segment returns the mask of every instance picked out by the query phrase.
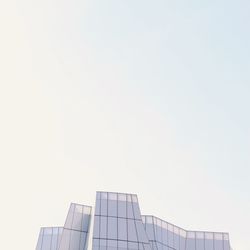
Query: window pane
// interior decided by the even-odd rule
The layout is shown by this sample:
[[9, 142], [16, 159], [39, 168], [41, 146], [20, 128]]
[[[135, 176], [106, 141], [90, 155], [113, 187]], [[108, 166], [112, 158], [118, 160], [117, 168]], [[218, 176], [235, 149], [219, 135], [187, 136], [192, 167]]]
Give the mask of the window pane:
[[83, 250], [87, 248], [87, 234], [85, 232], [81, 232], [80, 235], [80, 249], [84, 249]]
[[123, 240], [127, 240], [127, 228], [126, 219], [120, 218], [118, 218], [118, 239]]
[[94, 224], [93, 237], [95, 238], [99, 238], [100, 236], [99, 232], [100, 230], [100, 217], [99, 216], [95, 216], [94, 220]]
[[139, 247], [138, 243], [130, 242], [128, 242], [128, 249], [131, 250], [129, 249], [134, 250], [135, 250], [139, 248]]
[[137, 237], [136, 232], [134, 220], [129, 219], [127, 220], [128, 224], [128, 240], [131, 241], [137, 241]]
[[163, 244], [168, 245], [168, 240], [167, 242], [168, 236], [167, 229], [163, 228], [162, 229], [162, 240]]
[[132, 202], [127, 202], [127, 218], [134, 219], [133, 210], [132, 206]]
[[100, 228], [100, 238], [107, 238], [107, 217], [100, 217], [101, 221]]
[[168, 245], [173, 248], [174, 238], [173, 229], [173, 225], [169, 224], [168, 225]]
[[82, 223], [82, 230], [80, 231], [88, 232], [89, 226], [91, 215], [87, 214], [83, 214]]
[[60, 250], [69, 249], [70, 240], [70, 236], [71, 230], [65, 229], [63, 229], [61, 240], [59, 246], [60, 246], [59, 248]]
[[108, 218], [108, 238], [111, 239], [117, 239], [117, 218], [109, 217]]
[[146, 224], [146, 230], [149, 240], [154, 240], [155, 239], [154, 235], [154, 231], [153, 224]]
[[180, 228], [174, 227], [174, 247], [175, 249], [179, 249], [180, 240], [179, 229]]
[[79, 250], [80, 242], [80, 232], [78, 231], [71, 230], [71, 234], [70, 245], [70, 249], [68, 250]]
[[81, 230], [82, 218], [82, 206], [75, 205], [75, 208], [73, 218], [72, 226], [70, 228], [75, 230], [79, 230], [79, 231]]
[[145, 230], [141, 221], [135, 221], [136, 225], [136, 228], [138, 236], [138, 240], [139, 242], [143, 242], [147, 243], [148, 241], [148, 240]]
[[213, 250], [213, 238], [211, 239], [207, 239], [206, 237], [205, 242], [205, 249], [208, 250]]
[[105, 240], [100, 240], [100, 250], [108, 250], [106, 249], [107, 247], [107, 241]]
[[126, 201], [120, 201], [119, 199], [118, 204], [118, 217], [121, 217], [126, 218]]
[[126, 249], [127, 250], [127, 241], [118, 241], [118, 249], [121, 250], [125, 250]]
[[109, 240], [107, 241], [108, 247], [107, 249], [110, 250], [117, 250], [117, 241], [115, 240]]
[[195, 238], [188, 238], [186, 242], [187, 242], [186, 245], [187, 243], [186, 250], [194, 250], [195, 248]]
[[132, 204], [133, 206], [134, 213], [135, 219], [141, 219], [141, 216], [139, 207], [138, 203], [133, 202]]
[[108, 200], [108, 216], [117, 216], [117, 200]]
[[101, 215], [107, 216], [107, 207], [108, 209], [107, 205], [108, 207], [107, 199], [101, 199]]

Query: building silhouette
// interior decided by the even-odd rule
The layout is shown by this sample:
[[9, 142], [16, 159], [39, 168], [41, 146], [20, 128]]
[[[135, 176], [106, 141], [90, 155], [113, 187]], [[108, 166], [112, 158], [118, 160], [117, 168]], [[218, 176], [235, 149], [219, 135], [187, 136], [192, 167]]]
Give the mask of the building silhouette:
[[[173, 250], [231, 250], [228, 233], [220, 232], [192, 231], [188, 231], [180, 227], [174, 225], [154, 216], [148, 215], [141, 215], [137, 195], [120, 193], [106, 192], [97, 192], [94, 215], [92, 215], [92, 207], [73, 203], [70, 206], [66, 220], [63, 227], [47, 227], [41, 228], [36, 249], [37, 250], [88, 250], [89, 240], [92, 244], [92, 250]], [[93, 228], [91, 225], [93, 219]]]

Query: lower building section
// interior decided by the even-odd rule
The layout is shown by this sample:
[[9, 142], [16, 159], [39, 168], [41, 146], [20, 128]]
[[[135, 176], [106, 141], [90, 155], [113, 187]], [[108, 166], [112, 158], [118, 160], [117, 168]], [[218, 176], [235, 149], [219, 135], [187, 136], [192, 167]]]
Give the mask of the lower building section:
[[195, 231], [188, 231], [181, 228], [158, 218], [153, 216], [142, 216], [143, 223], [151, 245], [151, 248], [155, 250], [169, 250], [167, 249], [185, 250], [230, 250], [229, 237], [228, 233], [211, 232]]
[[88, 246], [89, 229], [90, 225], [91, 215], [91, 207], [72, 203], [70, 206], [68, 214], [65, 222], [64, 227], [51, 227], [41, 228], [37, 245], [36, 250], [86, 250]]
[[40, 229], [40, 232], [38, 240], [36, 249], [43, 250], [57, 250], [59, 246], [59, 242], [60, 244], [63, 228], [64, 227], [45, 227]]
[[188, 231], [158, 218], [154, 216], [142, 215], [139, 206], [137, 195], [109, 192], [97, 192], [96, 197], [93, 229], [90, 233], [90, 225], [92, 214], [92, 210], [90, 206], [75, 204], [71, 204], [64, 226], [65, 227], [55, 227], [41, 228], [36, 249], [37, 250], [87, 250], [89, 236], [92, 236], [92, 250], [186, 250], [231, 250], [228, 233], [193, 231]]

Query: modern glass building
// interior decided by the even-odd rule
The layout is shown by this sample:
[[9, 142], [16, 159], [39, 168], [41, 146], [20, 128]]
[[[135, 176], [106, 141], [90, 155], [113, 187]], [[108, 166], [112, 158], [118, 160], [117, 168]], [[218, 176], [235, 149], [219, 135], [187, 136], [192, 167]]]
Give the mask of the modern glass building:
[[[76, 204], [71, 204], [69, 210], [65, 223], [63, 227], [51, 227], [41, 228], [36, 249], [37, 250], [85, 250], [89, 249], [88, 245], [89, 239], [92, 243], [92, 250], [191, 250], [231, 250], [228, 233], [220, 232], [188, 231], [151, 215], [141, 215], [137, 195], [120, 193], [106, 192], [97, 192], [94, 215], [92, 215], [92, 208], [88, 206]], [[93, 228], [91, 222], [93, 219]]]

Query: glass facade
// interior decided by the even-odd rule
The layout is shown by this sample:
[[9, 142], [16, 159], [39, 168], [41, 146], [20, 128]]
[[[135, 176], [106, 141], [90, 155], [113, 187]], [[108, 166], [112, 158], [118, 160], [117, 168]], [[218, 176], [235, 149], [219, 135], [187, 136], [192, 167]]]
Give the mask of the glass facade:
[[[92, 250], [186, 250], [231, 250], [228, 233], [197, 231], [188, 231], [158, 218], [154, 216], [141, 215], [137, 195], [111, 192], [96, 192], [96, 198], [94, 220], [92, 236]], [[65, 223], [64, 227], [55, 227], [41, 228], [36, 249], [37, 250], [88, 250], [88, 238], [90, 231], [91, 211], [91, 207], [77, 204], [71, 204]]]

